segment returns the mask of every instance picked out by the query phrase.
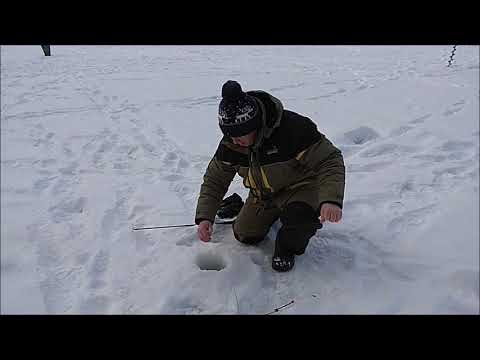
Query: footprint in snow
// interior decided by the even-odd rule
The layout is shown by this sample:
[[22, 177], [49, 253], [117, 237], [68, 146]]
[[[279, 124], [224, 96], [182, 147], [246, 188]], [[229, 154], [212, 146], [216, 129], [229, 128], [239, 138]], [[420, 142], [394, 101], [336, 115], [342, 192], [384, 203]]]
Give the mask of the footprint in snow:
[[432, 116], [432, 114], [427, 114], [423, 116], [422, 116], [411, 121], [410, 122], [410, 123], [415, 124], [423, 123], [424, 121]]
[[458, 112], [462, 110], [464, 102], [458, 102], [454, 104], [453, 103], [452, 107], [448, 108], [443, 114], [445, 116], [449, 116], [453, 115]]
[[256, 265], [261, 266], [265, 265], [267, 262], [268, 257], [265, 253], [261, 252], [255, 252], [249, 255], [252, 262]]
[[425, 224], [426, 218], [432, 214], [436, 210], [437, 206], [435, 205], [430, 205], [417, 209], [408, 211], [399, 216], [394, 218], [387, 224], [387, 231], [393, 235], [398, 235], [402, 233], [408, 232], [410, 227], [416, 227]]
[[364, 165], [351, 164], [347, 165], [347, 168], [348, 172], [372, 172], [383, 169], [393, 164], [389, 161], [384, 161], [386, 162], [380, 162], [372, 163]]
[[184, 178], [184, 176], [179, 174], [170, 174], [165, 176], [161, 179], [166, 180], [172, 182], [178, 181]]
[[355, 89], [359, 91], [362, 90], [366, 89], [370, 86], [367, 85], [362, 85], [358, 87]]
[[110, 258], [109, 251], [101, 249], [95, 256], [90, 266], [89, 275], [92, 278], [98, 278], [104, 275], [108, 269]]
[[427, 163], [436, 162], [442, 162], [446, 160], [446, 156], [442, 155], [427, 154], [423, 155], [417, 155], [412, 157], [415, 159], [417, 159], [426, 161]]
[[140, 231], [136, 231], [135, 238], [135, 247], [137, 252], [143, 252], [147, 251], [147, 252], [156, 244], [153, 238], [153, 236], [151, 232]]
[[335, 140], [342, 153], [344, 157], [348, 157], [362, 150], [363, 146], [367, 143], [375, 140], [381, 136], [373, 129], [365, 126], [360, 127], [344, 133], [340, 138]]
[[398, 136], [402, 135], [407, 132], [414, 128], [410, 126], [402, 126], [400, 127], [395, 129], [390, 132], [390, 136]]
[[33, 144], [34, 147], [37, 147], [41, 145], [47, 146], [47, 147], [52, 145], [53, 143], [51, 140], [55, 134], [51, 132], [50, 132], [43, 138], [36, 138]]
[[86, 206], [87, 200], [84, 196], [76, 199], [65, 199], [61, 201], [57, 204], [49, 208], [48, 210], [51, 214], [52, 219], [55, 223], [59, 223], [65, 221], [69, 221], [72, 217], [72, 216], [77, 214], [81, 214]]
[[59, 168], [58, 170], [61, 174], [66, 175], [75, 175], [75, 173], [79, 165], [77, 161], [75, 161], [71, 163], [65, 168]]
[[111, 299], [107, 296], [101, 295], [90, 297], [82, 301], [79, 307], [79, 313], [84, 314], [106, 314], [111, 304]]
[[[127, 162], [117, 162], [113, 164], [113, 169], [116, 170], [127, 170], [131, 168], [131, 165]], [[124, 173], [123, 171], [122, 174]]]
[[52, 184], [53, 180], [54, 180], [59, 176], [49, 176], [36, 181], [33, 186], [32, 192], [35, 193], [40, 194]]
[[350, 131], [344, 133], [343, 138], [344, 136], [344, 143], [352, 145], [362, 145], [375, 139], [381, 137], [373, 128], [362, 126], [357, 128]]
[[448, 286], [453, 289], [455, 289], [457, 293], [463, 294], [462, 298], [463, 297], [470, 297], [470, 299], [475, 299], [478, 304], [479, 290], [479, 272], [472, 270], [458, 270], [451, 274], [448, 278]]
[[139, 216], [143, 215], [146, 211], [153, 209], [154, 209], [154, 206], [144, 205], [135, 205], [131, 210], [129, 215], [128, 216], [128, 220], [131, 220], [136, 217]]
[[185, 160], [184, 158], [180, 158], [178, 164], [177, 163], [177, 168], [181, 169], [185, 169], [186, 168], [190, 165], [189, 161]]
[[172, 151], [171, 152], [167, 152], [164, 158], [165, 163], [166, 162], [169, 162], [177, 159], [178, 157], [177, 153]]
[[82, 266], [86, 264], [90, 258], [91, 254], [87, 252], [86, 252], [84, 253], [83, 253], [76, 255], [75, 260], [75, 264], [79, 266]]
[[446, 179], [457, 178], [468, 170], [468, 166], [453, 166], [455, 167], [450, 167], [438, 170], [433, 170], [434, 178], [432, 181], [433, 184], [437, 184], [445, 180]]
[[181, 239], [176, 242], [176, 245], [181, 246], [185, 246], [189, 247], [193, 246], [193, 244], [199, 241], [200, 241], [196, 232], [196, 230], [193, 234], [189, 229], [188, 233], [182, 236]]
[[367, 149], [361, 152], [360, 155], [362, 157], [375, 157], [387, 155], [399, 155], [407, 153], [413, 153], [416, 149], [410, 146], [394, 144], [382, 144]]
[[114, 148], [115, 143], [110, 141], [106, 140], [100, 146], [94, 154], [93, 157], [93, 162], [96, 168], [104, 168], [105, 164], [103, 160], [104, 154], [108, 153], [108, 152]]
[[44, 168], [47, 167], [49, 167], [54, 165], [58, 162], [54, 159], [45, 159], [40, 162], [40, 166]]
[[465, 150], [469, 149], [473, 147], [474, 143], [469, 141], [447, 141], [439, 147], [438, 148], [439, 150], [444, 151], [452, 151]]

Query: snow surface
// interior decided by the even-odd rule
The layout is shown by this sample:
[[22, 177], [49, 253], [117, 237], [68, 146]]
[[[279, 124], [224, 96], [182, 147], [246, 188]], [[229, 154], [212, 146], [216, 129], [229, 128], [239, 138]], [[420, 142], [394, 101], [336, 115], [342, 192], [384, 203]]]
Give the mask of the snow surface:
[[[276, 314], [479, 314], [479, 46], [458, 46], [452, 67], [446, 67], [452, 46], [52, 46], [52, 57], [44, 57], [40, 46], [1, 46], [1, 314], [264, 314], [295, 300]], [[284, 107], [313, 118], [322, 132], [343, 150], [347, 171], [343, 222], [336, 224], [329, 223], [312, 238], [305, 254], [297, 258], [293, 272], [276, 274], [270, 267], [277, 222], [265, 242], [254, 248], [236, 242], [228, 225], [215, 225], [212, 243], [203, 243], [197, 238], [196, 227], [132, 231], [132, 226], [154, 226], [192, 223], [202, 176], [221, 135], [217, 125], [217, 109], [221, 86], [228, 79], [238, 80], [246, 90], [264, 89], [283, 101]], [[237, 176], [227, 193], [247, 194]]]

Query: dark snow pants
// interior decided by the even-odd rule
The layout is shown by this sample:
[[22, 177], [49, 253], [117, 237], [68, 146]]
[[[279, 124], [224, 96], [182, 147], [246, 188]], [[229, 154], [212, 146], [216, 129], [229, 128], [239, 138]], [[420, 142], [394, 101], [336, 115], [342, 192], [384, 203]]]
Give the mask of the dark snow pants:
[[317, 185], [305, 185], [299, 188], [282, 192], [281, 194], [273, 198], [269, 206], [264, 207], [263, 204], [250, 194], [247, 198], [243, 207], [233, 225], [233, 230], [235, 238], [242, 243], [253, 245], [258, 243], [264, 239], [274, 222], [280, 218], [282, 225], [277, 235], [276, 242], [276, 249], [282, 253], [287, 253], [299, 255], [303, 254], [311, 237], [315, 234], [319, 223], [318, 219], [320, 202], [317, 197], [318, 190]]

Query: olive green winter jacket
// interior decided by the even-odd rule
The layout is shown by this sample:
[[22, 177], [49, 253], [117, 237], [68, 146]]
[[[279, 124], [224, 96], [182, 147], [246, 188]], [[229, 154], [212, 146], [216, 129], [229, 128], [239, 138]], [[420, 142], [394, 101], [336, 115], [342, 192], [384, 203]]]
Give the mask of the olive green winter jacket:
[[238, 173], [243, 179], [243, 183], [258, 201], [266, 202], [283, 192], [305, 185], [314, 183], [318, 185], [320, 201], [319, 208], [324, 202], [334, 203], [342, 208], [345, 183], [345, 169], [342, 154], [324, 135], [317, 130], [315, 123], [308, 118], [291, 111], [284, 109], [280, 100], [263, 91], [250, 91], [246, 93], [255, 98], [262, 109], [263, 127], [259, 130], [254, 144], [248, 148], [233, 144], [231, 138], [224, 136], [220, 142], [217, 149], [206, 170], [201, 187], [194, 221], [197, 225], [203, 220], [214, 221], [217, 210], [234, 177]]

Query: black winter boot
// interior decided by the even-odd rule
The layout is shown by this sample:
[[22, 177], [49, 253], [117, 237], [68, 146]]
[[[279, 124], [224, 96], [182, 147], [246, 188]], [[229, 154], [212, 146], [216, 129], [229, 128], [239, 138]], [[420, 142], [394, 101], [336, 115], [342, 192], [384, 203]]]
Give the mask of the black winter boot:
[[272, 260], [272, 268], [277, 271], [281, 272], [285, 272], [290, 270], [294, 267], [295, 261], [295, 255], [291, 253], [285, 252], [280, 251], [278, 244], [278, 242], [276, 242], [275, 247], [275, 251]]
[[280, 216], [282, 226], [278, 232], [275, 244], [275, 251], [272, 260], [272, 268], [277, 271], [288, 271], [292, 269], [295, 263], [294, 259], [295, 255], [303, 255], [310, 239], [315, 233], [322, 226], [318, 219], [318, 215], [310, 205], [302, 202], [293, 202], [288, 204]]

